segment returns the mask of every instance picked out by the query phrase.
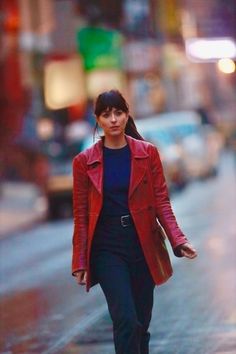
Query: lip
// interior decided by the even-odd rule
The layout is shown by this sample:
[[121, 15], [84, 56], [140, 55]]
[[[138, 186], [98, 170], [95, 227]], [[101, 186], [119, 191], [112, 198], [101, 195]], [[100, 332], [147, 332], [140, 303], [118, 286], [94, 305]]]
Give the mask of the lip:
[[114, 129], [118, 129], [120, 127], [118, 126], [113, 126], [109, 128], [113, 130]]

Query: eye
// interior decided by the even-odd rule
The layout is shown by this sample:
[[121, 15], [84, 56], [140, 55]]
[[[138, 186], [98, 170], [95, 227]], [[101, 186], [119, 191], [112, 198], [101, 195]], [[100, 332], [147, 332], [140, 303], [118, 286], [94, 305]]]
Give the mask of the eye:
[[104, 112], [103, 114], [102, 112], [102, 117], [107, 118], [109, 117], [109, 112]]
[[116, 113], [118, 115], [122, 115], [123, 111], [121, 110], [117, 110]]

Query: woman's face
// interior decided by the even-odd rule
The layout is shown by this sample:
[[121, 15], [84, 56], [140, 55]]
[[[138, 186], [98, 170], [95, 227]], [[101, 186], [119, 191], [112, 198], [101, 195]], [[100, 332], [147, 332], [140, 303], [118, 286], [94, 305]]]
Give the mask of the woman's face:
[[116, 108], [112, 108], [111, 110], [106, 110], [101, 113], [97, 118], [98, 125], [103, 129], [105, 136], [117, 136], [123, 134], [125, 130], [126, 124], [128, 120], [128, 113]]

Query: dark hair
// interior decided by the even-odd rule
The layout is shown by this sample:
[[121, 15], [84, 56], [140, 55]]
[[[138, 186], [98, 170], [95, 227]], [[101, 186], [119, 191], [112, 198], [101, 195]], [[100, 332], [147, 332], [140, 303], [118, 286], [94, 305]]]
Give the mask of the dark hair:
[[[106, 91], [100, 94], [97, 98], [95, 102], [94, 112], [97, 117], [103, 112], [107, 110], [112, 110], [112, 108], [115, 108], [121, 110], [126, 113], [129, 113], [129, 106], [128, 104], [122, 95], [118, 90], [109, 90], [111, 91]], [[125, 130], [125, 134], [126, 134], [136, 139], [140, 140], [144, 140], [144, 139], [139, 133], [134, 122], [134, 119], [129, 115]], [[98, 124], [96, 123], [94, 134], [94, 136], [95, 136], [97, 128], [98, 128]]]

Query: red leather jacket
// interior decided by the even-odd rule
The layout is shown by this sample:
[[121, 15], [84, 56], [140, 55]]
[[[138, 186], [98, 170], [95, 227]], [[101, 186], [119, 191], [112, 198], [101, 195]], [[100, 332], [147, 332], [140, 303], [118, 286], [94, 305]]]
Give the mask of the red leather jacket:
[[[129, 207], [140, 241], [147, 263], [155, 283], [160, 284], [166, 281], [172, 274], [172, 269], [169, 257], [159, 223], [162, 225], [169, 240], [176, 256], [180, 256], [176, 247], [188, 241], [180, 229], [177, 223], [171, 207], [161, 161], [156, 147], [150, 143], [138, 140], [126, 135], [126, 139], [131, 151], [131, 173], [128, 198]], [[97, 282], [92, 278], [90, 266], [90, 253], [95, 229], [102, 206], [103, 202], [103, 158], [102, 139], [89, 148], [78, 154], [73, 161], [73, 200], [74, 222], [72, 269], [72, 275], [76, 270], [87, 269], [87, 275], [86, 292]]]

